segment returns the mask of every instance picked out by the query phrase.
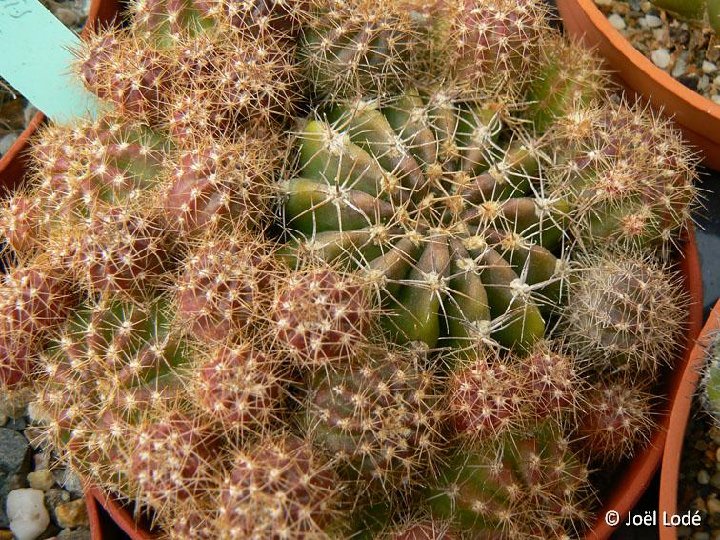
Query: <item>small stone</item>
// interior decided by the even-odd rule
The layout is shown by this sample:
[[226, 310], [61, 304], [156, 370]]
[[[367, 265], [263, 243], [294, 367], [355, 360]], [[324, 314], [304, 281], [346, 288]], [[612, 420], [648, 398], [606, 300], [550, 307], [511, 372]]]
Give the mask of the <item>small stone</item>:
[[708, 471], [704, 470], [699, 471], [697, 475], [697, 482], [702, 485], [706, 485], [709, 483], [710, 477]]
[[614, 13], [608, 17], [608, 20], [615, 29], [620, 30], [625, 30], [626, 26], [625, 20], [619, 15]]
[[21, 390], [9, 392], [0, 395], [0, 414], [14, 418], [18, 418], [26, 415], [28, 404], [34, 397], [34, 395], [31, 389], [25, 389]]
[[7, 501], [7, 513], [10, 520], [10, 528], [18, 540], [33, 540], [42, 534], [50, 523], [50, 518], [43, 501], [43, 492], [35, 489], [22, 489], [12, 491], [8, 494]]
[[687, 64], [685, 58], [681, 56], [677, 58], [677, 59], [673, 68], [672, 73], [671, 73], [673, 77], [678, 78], [686, 72]]
[[32, 472], [27, 475], [28, 482], [31, 488], [40, 490], [45, 491], [49, 490], [55, 484], [54, 479], [51, 471], [45, 469], [41, 470]]
[[70, 9], [57, 7], [54, 11], [55, 16], [67, 27], [75, 27], [80, 23], [80, 19], [79, 14], [74, 11]]
[[710, 534], [707, 532], [701, 531], [697, 531], [692, 535], [693, 540], [710, 540]]
[[669, 52], [665, 49], [657, 49], [652, 51], [651, 58], [654, 64], [659, 68], [664, 69], [668, 67], [670, 63], [671, 59]]
[[713, 73], [718, 69], [716, 65], [714, 63], [707, 61], [703, 61], [702, 66], [702, 70], [703, 72], [708, 74]]
[[[0, 414], [0, 427], [4, 427], [7, 423], [10, 417]], [[1, 151], [0, 154], [2, 153]]]
[[27, 422], [25, 417], [20, 417], [18, 418], [12, 418], [8, 421], [4, 427], [8, 429], [12, 429], [16, 431], [24, 431], [27, 426]]
[[18, 138], [18, 133], [9, 133], [0, 137], [0, 155], [5, 154], [12, 146]]
[[711, 514], [716, 514], [720, 513], [720, 500], [714, 497], [709, 497], [706, 502], [707, 512]]
[[612, 6], [613, 0], [596, 0], [596, 4], [600, 6]]
[[719, 104], [720, 104], [720, 94], [716, 94], [712, 96], [711, 95], [711, 99], [714, 103]]
[[64, 529], [56, 536], [57, 540], [91, 540], [91, 535], [89, 529], [81, 528], [72, 530], [70, 529]]
[[4, 428], [0, 428], [0, 474], [0, 528], [8, 527], [9, 520], [5, 512], [5, 500], [9, 492], [15, 489], [26, 487], [26, 474], [30, 472], [31, 454], [29, 446], [24, 436], [19, 432]]
[[[661, 27], [663, 23], [661, 19], [654, 15], [648, 14], [644, 16], [644, 26], [651, 28], [656, 28]], [[642, 27], [643, 25], [642, 19], [640, 23]]]
[[58, 525], [63, 528], [70, 528], [70, 529], [89, 525], [87, 511], [84, 499], [79, 499], [58, 505], [55, 509], [55, 516]]
[[51, 452], [47, 451], [42, 451], [33, 455], [34, 465], [33, 470], [37, 471], [51, 468], [50, 467]]
[[53, 473], [56, 483], [76, 497], [81, 497], [83, 494], [83, 486], [79, 477], [70, 469], [56, 469]]
[[45, 492], [45, 506], [49, 511], [53, 522], [57, 524], [57, 519], [55, 513], [56, 507], [71, 500], [71, 495], [67, 491], [53, 488]]
[[697, 85], [698, 90], [705, 90], [710, 84], [709, 78], [707, 75], [703, 75], [699, 80], [698, 83], [698, 87]]
[[688, 73], [681, 76], [676, 79], [688, 88], [692, 90], [697, 90], [698, 84], [698, 78], [696, 74], [692, 73]]
[[[714, 78], [713, 83], [715, 86], [720, 87], [720, 75], [719, 75]], [[720, 461], [720, 458], [718, 458], [718, 461]]]

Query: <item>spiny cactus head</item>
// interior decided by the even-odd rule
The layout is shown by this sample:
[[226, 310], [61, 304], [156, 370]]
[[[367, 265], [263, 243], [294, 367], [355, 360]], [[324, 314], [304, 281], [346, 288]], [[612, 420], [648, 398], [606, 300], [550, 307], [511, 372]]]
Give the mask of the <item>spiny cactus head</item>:
[[268, 290], [272, 289], [280, 271], [268, 245], [245, 234], [239, 232], [232, 234], [220, 234], [208, 237], [202, 237], [192, 243], [182, 266], [183, 270], [174, 286], [175, 304], [179, 326], [189, 335], [199, 340], [217, 342], [224, 341], [227, 337], [242, 332], [252, 318], [262, 317], [270, 301]]
[[215, 36], [202, 36], [187, 43], [183, 41], [178, 45], [182, 53], [178, 68], [182, 80], [166, 98], [165, 119], [171, 133], [176, 135], [205, 133], [212, 137], [231, 138], [256, 123], [273, 126], [287, 121], [294, 114], [300, 98], [297, 67], [292, 58], [292, 53], [282, 39], [272, 35], [266, 36], [262, 40], [245, 36], [239, 31], [229, 29]]
[[215, 487], [215, 469], [221, 442], [218, 434], [209, 429], [204, 419], [171, 408], [167, 411], [160, 413], [156, 411], [151, 412], [126, 435], [131, 442], [127, 447], [129, 470], [132, 482], [138, 487], [137, 498], [142, 502], [160, 508], [177, 500], [182, 501], [196, 498]]
[[286, 351], [300, 368], [313, 370], [333, 367], [353, 358], [366, 341], [376, 313], [364, 282], [355, 276], [337, 271], [328, 265], [311, 265], [303, 269], [289, 273], [278, 281], [270, 313], [277, 349]]
[[226, 434], [237, 433], [239, 437], [259, 436], [265, 433], [275, 425], [285, 411], [284, 399], [286, 391], [282, 372], [287, 369], [278, 358], [274, 358], [271, 353], [248, 341], [237, 344], [228, 343], [213, 347], [209, 351], [201, 350], [196, 351], [196, 360], [184, 375], [191, 393], [191, 400], [205, 416], [215, 421]]
[[81, 282], [91, 291], [125, 295], [137, 298], [150, 298], [161, 284], [163, 274], [171, 269], [175, 262], [171, 254], [173, 250], [173, 236], [162, 224], [157, 212], [127, 206], [110, 208], [105, 211], [96, 211], [88, 219], [78, 223], [71, 222], [64, 225], [51, 240], [47, 249], [51, 259], [73, 271]]
[[720, 423], [720, 363], [717, 358], [720, 358], [720, 351], [718, 335], [716, 334], [711, 337], [706, 350], [706, 362], [703, 374], [702, 385], [702, 395], [705, 408], [711, 415], [716, 426]]
[[29, 190], [23, 190], [14, 193], [8, 198], [2, 201], [0, 208], [0, 234], [11, 251], [13, 257], [20, 260], [28, 261], [37, 253], [42, 250], [44, 235], [43, 212], [40, 199]]
[[611, 367], [633, 374], [638, 372], [653, 377], [658, 373], [660, 367], [671, 361], [681, 341], [684, 325], [687, 299], [677, 275], [650, 257], [619, 252], [610, 252], [583, 256], [578, 263], [578, 272], [571, 283], [568, 304], [563, 310], [561, 318], [563, 340], [576, 356], [591, 363], [598, 370]]
[[454, 430], [462, 439], [477, 444], [489, 439], [493, 439], [510, 430], [522, 428], [526, 420], [525, 405], [530, 397], [528, 393], [529, 388], [524, 379], [525, 370], [517, 370], [493, 349], [479, 350], [475, 358], [456, 367], [450, 377], [448, 384], [448, 406]]
[[505, 87], [521, 88], [534, 73], [545, 35], [549, 32], [547, 10], [543, 3], [536, 0], [493, 0], [489, 1], [467, 0], [453, 0], [434, 4], [436, 13], [430, 21], [434, 25], [433, 70], [464, 81], [471, 87], [485, 87], [493, 90]]
[[401, 87], [405, 80], [415, 80], [413, 57], [415, 47], [420, 46], [419, 30], [400, 0], [389, 0], [381, 2], [373, 0], [311, 0], [310, 16], [304, 27], [298, 52], [300, 66], [317, 96], [331, 101], [363, 94], [378, 95]]
[[594, 462], [608, 464], [615, 464], [626, 458], [630, 458], [648, 444], [651, 435], [657, 428], [654, 407], [656, 400], [650, 392], [647, 384], [627, 376], [598, 381], [583, 397], [582, 413], [578, 416], [577, 439], [574, 444], [582, 454]]
[[273, 156], [274, 142], [271, 138], [263, 140], [250, 135], [241, 135], [234, 142], [196, 136], [192, 142], [186, 137], [183, 143], [186, 147], [169, 154], [160, 187], [162, 208], [170, 226], [185, 235], [198, 234], [212, 228], [229, 228], [239, 224], [249, 229], [261, 229], [267, 226], [274, 198], [273, 175], [276, 161]]
[[238, 540], [246, 538], [286, 538], [321, 537], [324, 527], [335, 519], [343, 503], [343, 485], [334, 470], [332, 464], [313, 449], [309, 442], [289, 433], [282, 432], [269, 435], [247, 450], [239, 449], [232, 453], [229, 467], [224, 476], [218, 495], [217, 529], [224, 540]]
[[407, 349], [376, 347], [357, 355], [352, 362], [308, 377], [307, 392], [300, 421], [313, 443], [327, 455], [335, 457], [344, 477], [354, 483], [357, 497], [392, 497], [407, 490], [431, 469], [440, 445], [439, 422], [442, 414], [438, 406], [439, 401], [434, 377], [424, 365], [426, 360], [420, 352]]
[[402, 523], [392, 525], [378, 535], [378, 538], [382, 540], [458, 540], [460, 537], [458, 533], [451, 530], [451, 526], [449, 522], [435, 519], [429, 516], [425, 516], [421, 515], [403, 519]]
[[94, 31], [80, 46], [76, 54], [78, 58], [75, 69], [86, 87], [100, 98], [107, 101], [124, 116], [155, 124], [162, 116], [162, 108], [167, 95], [172, 89], [171, 75], [172, 71], [172, 62], [168, 55], [156, 48], [152, 42], [126, 30], [109, 27]]
[[58, 329], [80, 301], [80, 296], [73, 286], [66, 272], [51, 267], [42, 259], [38, 259], [33, 262], [13, 267], [3, 274], [0, 288], [0, 387], [7, 388], [28, 384], [35, 373], [35, 358], [48, 340], [52, 332]]
[[566, 351], [566, 347], [554, 342], [540, 341], [533, 348], [518, 364], [518, 369], [527, 371], [532, 406], [530, 410], [535, 421], [540, 422], [553, 419], [562, 423], [567, 419], [574, 422], [578, 414], [582, 414], [581, 405], [586, 388], [585, 379], [581, 376], [580, 367], [576, 358]]
[[265, 37], [269, 35], [277, 36], [290, 40], [295, 39], [307, 14], [310, 0], [253, 0], [242, 2], [231, 0], [195, 0], [194, 5], [204, 15], [224, 24], [229, 24], [238, 29], [249, 33], [254, 36]]
[[388, 310], [387, 327], [401, 342], [422, 341], [432, 348], [439, 345], [470, 346], [476, 341], [494, 340], [509, 348], [526, 349], [545, 334], [545, 320], [539, 304], [550, 305], [562, 296], [562, 266], [559, 262], [569, 208], [565, 198], [544, 196], [541, 174], [545, 140], [537, 141], [519, 129], [505, 128], [495, 103], [478, 100], [450, 85], [419, 91], [411, 89], [391, 100], [356, 100], [337, 105], [327, 115], [308, 118], [297, 138], [298, 166], [284, 186], [286, 195], [283, 208], [286, 227], [298, 231], [289, 248], [316, 258], [360, 268], [367, 281], [375, 287], [380, 305]]
[[509, 434], [480, 448], [469, 450], [459, 450], [441, 472], [438, 482], [426, 491], [426, 500], [435, 519], [449, 520], [453, 527], [479, 538], [570, 538], [580, 534], [588, 526], [593, 498], [586, 467], [568, 448], [567, 442], [551, 430], [540, 426], [533, 436]]
[[602, 59], [578, 42], [570, 40], [559, 34], [548, 32], [539, 48], [540, 57], [533, 79], [526, 90], [525, 99], [528, 103], [527, 110], [522, 114], [530, 120], [535, 131], [541, 134], [555, 122], [580, 107], [585, 107], [596, 101], [601, 101], [610, 87], [609, 76], [602, 66]]
[[164, 157], [169, 145], [164, 137], [139, 123], [130, 121], [114, 113], [108, 113], [95, 120], [80, 120], [72, 125], [50, 125], [41, 130], [32, 150], [37, 198], [45, 220], [55, 227], [57, 221], [65, 222], [86, 218], [97, 208], [104, 209], [137, 202], [148, 190], [152, 190], [162, 169]]
[[666, 256], [670, 246], [677, 244], [680, 234], [691, 222], [691, 213], [697, 201], [695, 158], [683, 143], [680, 134], [671, 124], [638, 105], [630, 107], [625, 104], [608, 104], [592, 108], [580, 108], [558, 120], [553, 130], [565, 142], [560, 157], [564, 164], [558, 167], [549, 178], [550, 192], [567, 198], [574, 208], [574, 235], [591, 247], [603, 243], [618, 244], [627, 248], [656, 249]]

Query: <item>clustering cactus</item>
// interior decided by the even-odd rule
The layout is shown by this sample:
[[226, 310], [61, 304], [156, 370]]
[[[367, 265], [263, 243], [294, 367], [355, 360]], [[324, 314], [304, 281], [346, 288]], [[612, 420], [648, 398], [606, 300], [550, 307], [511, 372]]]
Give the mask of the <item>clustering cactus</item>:
[[595, 58], [549, 29], [545, 7], [537, 0], [389, 0], [134, 0], [126, 27], [100, 29], [79, 52], [78, 75], [112, 110], [95, 119], [44, 128], [34, 145], [29, 183], [0, 208], [8, 272], [0, 288], [0, 385], [11, 391], [33, 388], [39, 395], [33, 409], [47, 442], [86, 479], [133, 500], [174, 540], [344, 538], [404, 540], [575, 537], [584, 535], [597, 505], [587, 466], [613, 467], [639, 450], [654, 429], [656, 400], [648, 393], [660, 369], [677, 350], [685, 302], [669, 259], [693, 207], [694, 161], [668, 125], [643, 109], [608, 100], [606, 76]]

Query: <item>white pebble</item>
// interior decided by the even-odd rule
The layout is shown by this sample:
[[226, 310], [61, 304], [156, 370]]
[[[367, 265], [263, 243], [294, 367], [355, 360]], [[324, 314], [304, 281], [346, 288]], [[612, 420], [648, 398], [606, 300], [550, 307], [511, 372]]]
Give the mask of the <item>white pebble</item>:
[[[714, 78], [713, 83], [715, 86], [720, 87], [720, 75], [719, 75]], [[720, 461], [720, 458], [717, 460]]]
[[619, 14], [613, 14], [608, 17], [608, 20], [615, 29], [619, 30], [623, 30], [626, 28], [626, 24], [624, 20]]
[[703, 61], [702, 68], [703, 72], [708, 73], [712, 73], [718, 70], [717, 66], [713, 63], [708, 61]]
[[703, 75], [698, 81], [698, 85], [697, 86], [698, 90], [705, 90], [710, 85], [710, 81], [708, 76], [707, 75]]
[[46, 529], [51, 521], [47, 510], [44, 505], [44, 496], [42, 490], [32, 489], [19, 489], [11, 491], [7, 497], [6, 509], [10, 524], [10, 528], [14, 534], [17, 540], [33, 540], [42, 534]]
[[[720, 105], [720, 95], [716, 94], [716, 95], [711, 96], [711, 100], [715, 103], [719, 105]], [[718, 464], [719, 466], [720, 464], [720, 463]]]
[[645, 24], [648, 28], [657, 28], [663, 25], [662, 20], [658, 17], [657, 16], [648, 14], [644, 16], [644, 20]]
[[686, 70], [687, 66], [686, 60], [681, 56], [676, 61], [672, 71], [672, 77], [678, 77], [684, 74]]
[[669, 52], [665, 49], [659, 49], [651, 51], [651, 58], [654, 64], [663, 70], [669, 66], [671, 59]]
[[596, 0], [596, 4], [600, 6], [611, 6], [613, 1], [614, 0]]

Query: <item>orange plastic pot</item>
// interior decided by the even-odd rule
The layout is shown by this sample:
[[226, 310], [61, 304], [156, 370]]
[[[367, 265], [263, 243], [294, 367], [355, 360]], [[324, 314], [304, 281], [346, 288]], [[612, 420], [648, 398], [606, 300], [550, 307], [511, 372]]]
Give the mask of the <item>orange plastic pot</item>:
[[[671, 425], [671, 406], [673, 413], [686, 400], [687, 376], [692, 367], [691, 350], [702, 327], [703, 311], [702, 305], [703, 295], [699, 257], [693, 229], [686, 236], [679, 265], [683, 277], [685, 289], [690, 301], [686, 322], [687, 333], [682, 355], [678, 355], [675, 364], [668, 370], [664, 395], [668, 398], [659, 413], [658, 428], [647, 447], [634, 458], [625, 468], [618, 471], [616, 484], [605, 500], [594, 527], [586, 536], [586, 540], [604, 540], [610, 537], [615, 529], [606, 523], [605, 516], [609, 511], [617, 511], [621, 523], [646, 490], [660, 464], [666, 442], [666, 436]], [[133, 508], [122, 504], [116, 499], [97, 489], [90, 489], [87, 495], [93, 540], [110, 540], [118, 537], [102, 534], [113, 525], [103, 521], [96, 506], [101, 505], [115, 524], [133, 540], [151, 540], [161, 536], [152, 533], [146, 526], [136, 525], [132, 514]], [[684, 422], [679, 436], [681, 441], [684, 430]]]
[[[31, 137], [45, 120], [45, 114], [38, 112], [15, 142], [0, 159], [0, 186], [10, 190], [18, 186], [25, 169], [26, 151], [29, 145]], [[122, 0], [92, 0], [89, 10], [86, 24], [82, 34], [84, 35], [94, 26], [111, 22], [117, 16], [121, 9]]]
[[641, 53], [611, 25], [604, 14], [597, 8], [592, 0], [557, 0], [557, 5], [567, 34], [582, 40], [587, 46], [595, 48], [604, 59], [608, 68], [614, 72], [628, 91], [648, 102], [657, 110], [661, 110], [667, 115], [674, 118], [687, 140], [701, 150], [706, 165], [720, 170], [720, 105], [691, 90], [657, 67]]
[[[684, 439], [692, 403], [699, 383], [706, 356], [706, 350], [710, 346], [712, 338], [720, 329], [720, 301], [718, 301], [711, 312], [705, 325], [691, 352], [690, 358], [685, 370], [670, 416], [670, 420], [661, 471], [659, 505], [659, 516], [665, 515], [673, 515], [677, 513], [677, 503], [678, 483]], [[658, 518], [660, 540], [674, 540], [678, 538], [676, 528], [663, 526], [662, 519]]]

